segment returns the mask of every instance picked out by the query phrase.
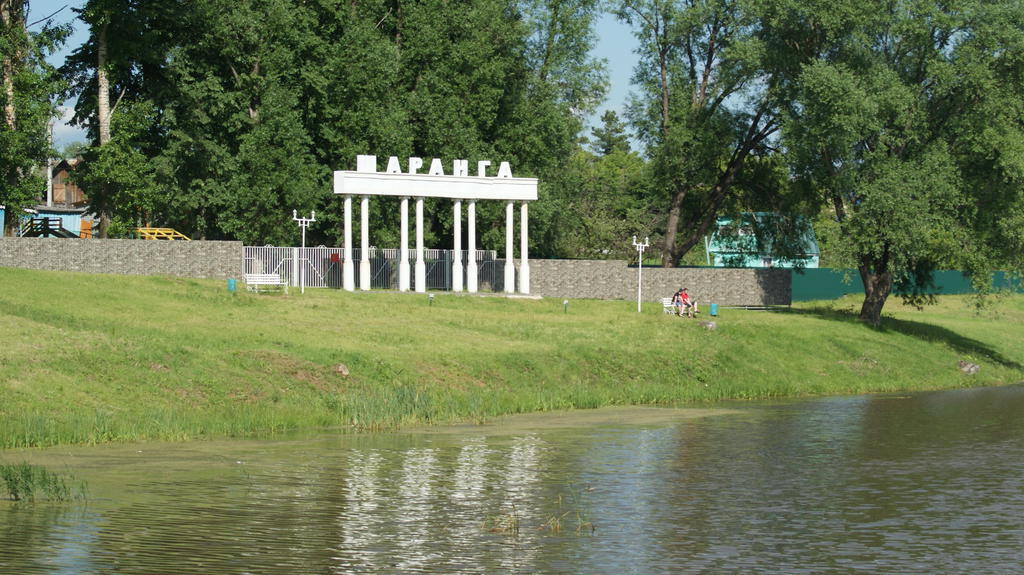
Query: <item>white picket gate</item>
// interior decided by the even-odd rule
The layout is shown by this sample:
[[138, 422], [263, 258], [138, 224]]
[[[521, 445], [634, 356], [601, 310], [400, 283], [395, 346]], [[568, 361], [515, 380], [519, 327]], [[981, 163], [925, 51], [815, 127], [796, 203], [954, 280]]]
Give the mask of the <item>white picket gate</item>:
[[[276, 273], [287, 279], [292, 286], [299, 287], [300, 264], [304, 273], [304, 285], [308, 288], [341, 288], [344, 249], [320, 246], [303, 248], [296, 247], [246, 246], [244, 250], [244, 274]], [[395, 248], [370, 248], [371, 289], [398, 289], [399, 250]], [[452, 290], [453, 250], [427, 249], [424, 253], [426, 272], [426, 285], [429, 290]], [[478, 269], [478, 280], [481, 291], [503, 291], [503, 260], [498, 260], [494, 250], [478, 250], [475, 258]], [[361, 285], [360, 271], [361, 249], [353, 249], [353, 260], [356, 286]], [[409, 250], [411, 285], [415, 285], [415, 251]], [[469, 266], [466, 251], [462, 251], [464, 268]]]

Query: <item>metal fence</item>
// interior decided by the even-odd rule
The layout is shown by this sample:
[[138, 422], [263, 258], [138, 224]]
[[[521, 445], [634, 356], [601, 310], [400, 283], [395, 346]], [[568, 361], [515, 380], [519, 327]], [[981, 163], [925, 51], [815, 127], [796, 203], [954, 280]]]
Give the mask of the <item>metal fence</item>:
[[[299, 286], [300, 271], [304, 273], [304, 286], [311, 288], [341, 288], [344, 248], [314, 247], [305, 248], [264, 246], [265, 247], [244, 247], [244, 273], [276, 273], [287, 279], [292, 286]], [[399, 249], [387, 248], [370, 248], [370, 285], [372, 289], [399, 289]], [[430, 290], [452, 290], [453, 250], [424, 249], [426, 286]], [[475, 260], [478, 271], [478, 287], [480, 291], [504, 291], [504, 259], [498, 259], [495, 251], [477, 250]], [[353, 249], [353, 264], [356, 287], [361, 285], [360, 262], [362, 258], [362, 249]], [[409, 250], [410, 285], [416, 285], [415, 251]], [[464, 271], [468, 266], [468, 253], [464, 249], [462, 255]]]
[[[862, 281], [857, 270], [848, 269], [813, 268], [793, 273], [791, 287], [792, 301], [832, 300], [849, 294], [864, 294], [864, 289]], [[931, 283], [925, 291], [935, 295], [969, 294], [975, 292], [969, 276], [963, 272], [955, 270], [935, 270], [931, 276]], [[1024, 279], [1009, 272], [997, 271], [992, 276], [992, 285], [994, 289], [1020, 293], [1024, 291]], [[898, 296], [903, 292], [897, 285], [892, 292]]]

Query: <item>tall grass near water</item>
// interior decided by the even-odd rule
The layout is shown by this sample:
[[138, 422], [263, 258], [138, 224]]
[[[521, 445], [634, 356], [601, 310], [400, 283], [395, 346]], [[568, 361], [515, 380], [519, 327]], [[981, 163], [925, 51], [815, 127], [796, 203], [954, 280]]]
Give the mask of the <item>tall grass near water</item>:
[[[506, 414], [636, 404], [683, 405], [720, 400], [941, 388], [1024, 381], [1024, 297], [1006, 298], [982, 314], [971, 312], [962, 298], [948, 297], [922, 313], [891, 302], [880, 330], [857, 322], [852, 301], [808, 304], [785, 314], [722, 309], [715, 331], [704, 330], [696, 321], [666, 316], [654, 303], [638, 314], [633, 302], [573, 300], [566, 314], [561, 301], [437, 294], [431, 306], [425, 294], [315, 290], [287, 296], [228, 292], [222, 282], [172, 278], [112, 276], [1, 269], [0, 278], [0, 447], [234, 436], [326, 427], [369, 430], [464, 421], [476, 422]], [[955, 367], [960, 358], [982, 365], [981, 373], [966, 376]]]
[[13, 501], [35, 502], [39, 499], [54, 502], [64, 502], [78, 498], [84, 498], [85, 491], [84, 484], [75, 485], [74, 479], [59, 473], [53, 472], [41, 466], [26, 463], [14, 464], [6, 464], [0, 463], [0, 496]]

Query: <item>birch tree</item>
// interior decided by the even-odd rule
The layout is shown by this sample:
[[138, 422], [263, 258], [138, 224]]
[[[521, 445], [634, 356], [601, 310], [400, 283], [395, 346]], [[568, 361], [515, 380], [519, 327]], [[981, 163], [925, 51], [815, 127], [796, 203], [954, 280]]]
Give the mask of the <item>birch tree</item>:
[[[38, 201], [45, 187], [41, 169], [50, 159], [49, 123], [57, 116], [55, 96], [61, 89], [57, 73], [46, 61], [46, 57], [57, 49], [67, 36], [68, 28], [55, 26], [47, 22], [29, 22], [29, 3], [24, 0], [0, 0], [0, 106], [2, 113], [0, 120], [0, 205], [5, 205], [7, 216], [5, 220], [8, 231], [16, 226], [22, 209]], [[42, 27], [36, 32], [30, 32], [29, 27], [34, 24]]]
[[[146, 98], [142, 85], [143, 70], [151, 71], [152, 65], [143, 65], [154, 49], [155, 37], [148, 28], [152, 5], [134, 0], [89, 0], [76, 12], [89, 29], [88, 39], [69, 56], [61, 71], [69, 81], [68, 95], [77, 97], [75, 122], [87, 128], [92, 144], [83, 154], [85, 162], [75, 176], [86, 192], [91, 208], [99, 217], [97, 236], [102, 239], [108, 238], [114, 212], [127, 213], [128, 205], [120, 206], [121, 196], [131, 197], [140, 189], [151, 188], [152, 168], [146, 163], [142, 164], [143, 170], [132, 181], [114, 173], [102, 174], [98, 172], [99, 166], [135, 165], [134, 154], [141, 153], [137, 139], [148, 127], [132, 124], [147, 116], [133, 114], [130, 120], [119, 123], [128, 130], [113, 149], [104, 150], [117, 135], [113, 133], [114, 115], [125, 108], [138, 104]], [[127, 156], [121, 156], [130, 149], [136, 150]]]

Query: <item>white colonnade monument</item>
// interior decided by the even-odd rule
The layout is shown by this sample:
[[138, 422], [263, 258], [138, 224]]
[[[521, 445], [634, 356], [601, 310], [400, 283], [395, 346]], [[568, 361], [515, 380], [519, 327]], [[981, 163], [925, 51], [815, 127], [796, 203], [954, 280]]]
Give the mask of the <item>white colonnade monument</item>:
[[[399, 266], [399, 290], [410, 290], [410, 267], [408, 255], [409, 198], [415, 199], [415, 292], [426, 292], [426, 280], [423, 238], [423, 198], [447, 198], [453, 200], [453, 291], [478, 292], [476, 254], [476, 202], [481, 200], [502, 201], [506, 203], [506, 234], [504, 283], [505, 293], [515, 293], [514, 238], [514, 204], [520, 201], [520, 242], [519, 293], [529, 294], [528, 229], [528, 202], [537, 199], [537, 180], [533, 178], [514, 178], [508, 162], [501, 162], [494, 177], [486, 175], [491, 161], [477, 161], [476, 176], [469, 175], [469, 160], [454, 160], [447, 174], [440, 159], [432, 159], [425, 173], [419, 173], [423, 168], [423, 158], [409, 157], [406, 172], [402, 171], [397, 157], [390, 157], [384, 172], [377, 172], [377, 157], [372, 155], [358, 155], [356, 171], [334, 171], [334, 193], [344, 197], [344, 258], [342, 270], [342, 288], [349, 291], [355, 290], [351, 222], [352, 197], [361, 198], [361, 233], [360, 290], [370, 290], [370, 273], [368, 224], [369, 198], [373, 196], [389, 196], [401, 198], [401, 225]], [[462, 270], [462, 201], [467, 201], [468, 268]]]

